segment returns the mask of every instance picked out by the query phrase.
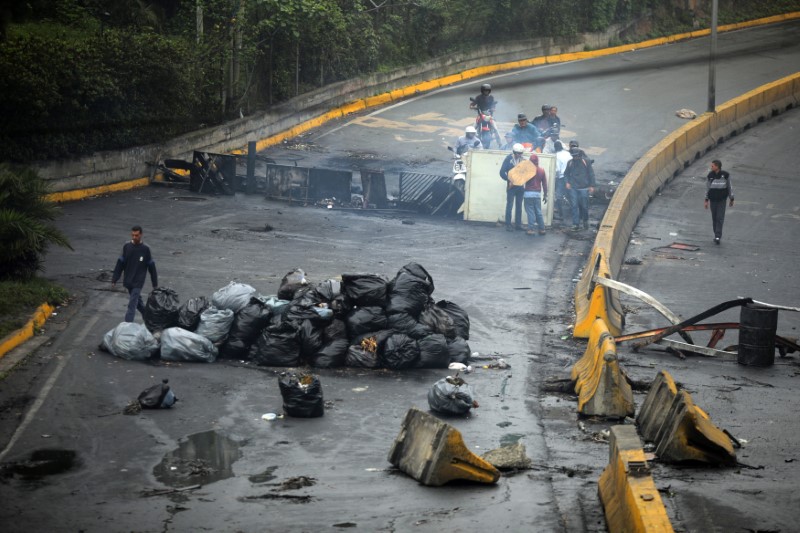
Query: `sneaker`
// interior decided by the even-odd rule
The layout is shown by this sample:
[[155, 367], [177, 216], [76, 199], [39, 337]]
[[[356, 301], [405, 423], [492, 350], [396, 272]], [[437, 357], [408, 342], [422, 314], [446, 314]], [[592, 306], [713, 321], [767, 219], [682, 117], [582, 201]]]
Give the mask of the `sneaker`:
[[720, 244], [720, 237], [719, 239], [718, 237], [714, 239], [715, 244], [718, 245]]
[[538, 233], [538, 234], [543, 236], [544, 234], [545, 236], [546, 232], [545, 230], [540, 230]]
[[533, 230], [527, 230], [526, 233], [528, 235], [535, 235], [535, 231]]
[[506, 226], [505, 230], [510, 232], [513, 231], [513, 228], [510, 226]]
[[522, 231], [525, 229], [521, 226], [516, 226], [515, 229], [517, 231]]
[[579, 225], [575, 224], [577, 225], [574, 225], [570, 228], [574, 231], [579, 231], [581, 229]]
[[588, 221], [584, 221], [583, 224], [583, 229], [587, 229], [589, 228], [589, 224]]

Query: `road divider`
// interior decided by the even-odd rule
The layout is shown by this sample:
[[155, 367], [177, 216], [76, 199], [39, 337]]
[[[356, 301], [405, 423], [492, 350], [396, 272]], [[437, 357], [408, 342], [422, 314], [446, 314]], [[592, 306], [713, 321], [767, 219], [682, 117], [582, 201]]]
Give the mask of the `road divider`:
[[634, 414], [634, 407], [632, 389], [618, 363], [614, 338], [604, 320], [596, 319], [593, 325], [585, 353], [572, 369], [571, 376], [578, 399], [578, 413], [587, 416], [595, 416], [620, 419]]
[[653, 382], [636, 419], [640, 431], [645, 441], [654, 443], [656, 456], [663, 462], [688, 462], [731, 466], [737, 464], [736, 455], [730, 438], [710, 420], [708, 414], [694, 404], [690, 394], [683, 390], [679, 390], [669, 373], [662, 370]]
[[467, 448], [459, 431], [443, 421], [416, 408], [411, 408], [407, 412], [402, 423], [401, 430], [394, 442], [388, 456], [389, 462], [424, 485], [439, 486], [454, 480], [464, 480], [492, 484], [498, 481], [500, 473], [493, 465], [473, 453]]
[[650, 472], [641, 443], [634, 427], [630, 425], [615, 425], [610, 430], [609, 463], [601, 475], [598, 485], [598, 491], [604, 509], [608, 530], [615, 533], [619, 532], [634, 533], [644, 532], [653, 533], [666, 533], [674, 531]]

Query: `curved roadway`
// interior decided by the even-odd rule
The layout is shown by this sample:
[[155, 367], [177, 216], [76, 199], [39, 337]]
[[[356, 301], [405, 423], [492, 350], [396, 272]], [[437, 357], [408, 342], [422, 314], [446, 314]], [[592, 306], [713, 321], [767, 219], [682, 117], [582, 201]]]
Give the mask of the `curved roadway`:
[[[600, 422], [576, 422], [574, 401], [540, 392], [540, 384], [549, 375], [564, 376], [585, 347], [569, 338], [572, 284], [591, 243], [590, 231], [572, 235], [553, 233], [542, 239], [451, 221], [294, 208], [253, 197], [200, 197], [175, 191], [148, 189], [66, 205], [60, 223], [77, 251], [51, 250], [46, 272], [77, 292], [79, 298], [49, 322], [39, 344], [4, 380], [0, 396], [0, 455], [6, 476], [0, 482], [0, 518], [5, 531], [58, 530], [111, 531], [316, 531], [355, 527], [373, 531], [451, 531], [472, 530], [603, 531], [604, 523], [595, 484], [608, 459]], [[261, 413], [282, 410], [275, 369], [254, 368], [246, 362], [154, 365], [117, 360], [95, 350], [101, 336], [121, 320], [126, 295], [109, 291], [107, 277], [131, 225], [141, 223], [159, 266], [161, 281], [185, 298], [211, 293], [235, 278], [252, 284], [264, 294], [276, 293], [282, 274], [299, 265], [316, 281], [354, 270], [393, 275], [405, 262], [418, 261], [430, 271], [436, 282], [435, 296], [464, 305], [472, 320], [471, 348], [480, 354], [506, 358], [510, 370], [479, 369], [468, 376], [481, 405], [470, 418], [450, 420], [476, 454], [516, 440], [526, 445], [534, 469], [502, 478], [496, 487], [465, 485], [431, 489], [387, 468], [386, 454], [410, 405], [425, 406], [428, 387], [448, 372], [433, 370], [400, 372], [341, 369], [319, 371], [329, 408], [322, 419], [262, 421]], [[508, 121], [522, 108], [531, 116], [543, 102], [558, 104], [563, 121], [595, 158], [602, 179], [618, 178], [651, 145], [683, 122], [673, 112], [683, 107], [702, 112], [706, 101], [705, 39], [650, 50], [508, 74], [493, 79], [500, 102], [500, 119]], [[392, 174], [409, 168], [446, 174], [450, 167], [443, 147], [471, 117], [466, 102], [482, 79], [327, 126], [300, 139], [306, 150], [274, 149], [269, 156], [303, 159], [316, 166], [351, 168], [372, 160]], [[721, 35], [717, 101], [722, 101], [795, 71], [799, 56], [798, 22]], [[119, 411], [143, 389], [167, 376], [181, 400], [175, 409], [124, 417]], [[33, 450], [74, 451], [76, 459], [61, 471], [26, 477]], [[676, 525], [714, 523], [708, 513], [689, 516], [682, 500], [669, 510]], [[729, 254], [744, 223], [731, 212], [730, 237], [716, 253]], [[279, 484], [298, 475], [312, 478], [311, 485], [293, 490]], [[179, 492], [162, 491], [196, 484], [202, 488]]]

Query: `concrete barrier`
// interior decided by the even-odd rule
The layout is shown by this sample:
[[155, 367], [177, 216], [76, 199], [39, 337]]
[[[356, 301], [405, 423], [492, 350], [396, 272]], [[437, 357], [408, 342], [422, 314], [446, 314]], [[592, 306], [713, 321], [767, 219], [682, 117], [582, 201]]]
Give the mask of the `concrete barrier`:
[[[627, 29], [622, 26], [614, 26], [607, 33], [585, 34], [576, 39], [542, 38], [481, 47], [466, 54], [451, 54], [422, 64], [385, 73], [377, 73], [333, 84], [299, 96], [258, 114], [181, 136], [166, 142], [117, 151], [104, 152], [73, 160], [63, 161], [39, 162], [32, 165], [43, 178], [49, 182], [53, 193], [72, 191], [71, 195], [51, 196], [52, 200], [63, 201], [93, 196], [98, 189], [133, 180], [140, 186], [150, 180], [151, 170], [147, 162], [156, 162], [165, 158], [190, 159], [194, 150], [216, 153], [244, 154], [249, 141], [256, 142], [257, 149], [261, 150], [354, 112], [395, 101], [416, 94], [488, 74], [542, 65], [604, 56], [652, 47], [707, 35], [710, 30], [702, 30], [613, 47], [607, 45]], [[718, 27], [721, 32], [800, 18], [799, 12]]]
[[[628, 242], [638, 220], [649, 201], [680, 171], [719, 143], [762, 121], [800, 104], [800, 72], [757, 88], [720, 106], [715, 113], [705, 113], [668, 135], [634, 164], [619, 185], [599, 227], [594, 249], [603, 251], [604, 265], [610, 278], [616, 279], [623, 261]], [[587, 338], [587, 323], [597, 316], [609, 316], [609, 327], [614, 330], [624, 321], [615, 315], [621, 310], [615, 291], [607, 291], [603, 301], [609, 308], [604, 311], [595, 309], [590, 312], [586, 302], [592, 301], [591, 286], [588, 282], [587, 273], [596, 267], [597, 256], [593, 252], [584, 268], [583, 275], [575, 290], [576, 322], [573, 337]]]
[[578, 413], [585, 416], [594, 416], [620, 419], [634, 414], [634, 407], [632, 390], [621, 370], [616, 355], [616, 346], [613, 335], [609, 331], [604, 320], [598, 318], [593, 325], [585, 353], [581, 359], [572, 367], [571, 378], [575, 383], [574, 389], [578, 397]]
[[42, 326], [53, 312], [55, 308], [46, 302], [38, 307], [32, 316], [24, 326], [0, 340], [0, 359], [9, 352], [32, 337], [36, 332], [36, 330]]
[[497, 483], [501, 473], [490, 463], [474, 454], [467, 448], [459, 431], [441, 420], [416, 408], [411, 408], [407, 412], [402, 423], [401, 431], [393, 444], [388, 456], [389, 462], [424, 485], [439, 486], [454, 480], [464, 480], [482, 483]]
[[624, 326], [624, 315], [618, 293], [593, 282], [595, 276], [611, 277], [605, 249], [595, 245], [590, 255], [590, 261], [584, 269], [576, 286], [574, 294], [575, 299], [576, 321], [573, 330], [573, 337], [584, 338], [588, 337], [597, 319], [602, 319], [614, 336], [620, 335]]
[[598, 492], [604, 509], [608, 530], [613, 533], [637, 533], [641, 532], [658, 533], [666, 533], [674, 531], [652, 477], [638, 436], [633, 426], [627, 425], [612, 426], [610, 433], [609, 462], [598, 481]]
[[718, 465], [736, 465], [736, 455], [729, 437], [713, 423], [705, 412], [694, 404], [689, 392], [679, 390], [671, 376], [665, 371], [661, 371], [654, 381], [636, 419], [640, 431], [644, 439], [655, 444], [655, 453], [662, 462], [688, 462]]

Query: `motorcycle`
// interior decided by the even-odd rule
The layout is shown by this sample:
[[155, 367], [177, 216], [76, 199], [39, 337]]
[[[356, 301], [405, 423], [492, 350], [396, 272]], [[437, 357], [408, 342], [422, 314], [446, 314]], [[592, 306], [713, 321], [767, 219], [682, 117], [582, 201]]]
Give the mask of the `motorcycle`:
[[453, 160], [451, 181], [452, 185], [463, 193], [465, 191], [466, 175], [467, 170], [465, 162], [463, 160], [461, 155], [457, 153], [453, 147], [449, 146], [446, 148], [453, 153]]
[[[494, 119], [491, 110], [485, 110], [475, 107], [478, 114], [475, 121], [475, 126], [484, 149], [489, 149], [493, 139], [496, 140], [498, 148], [503, 144]], [[470, 100], [474, 105], [475, 101], [475, 98], [470, 96]]]

